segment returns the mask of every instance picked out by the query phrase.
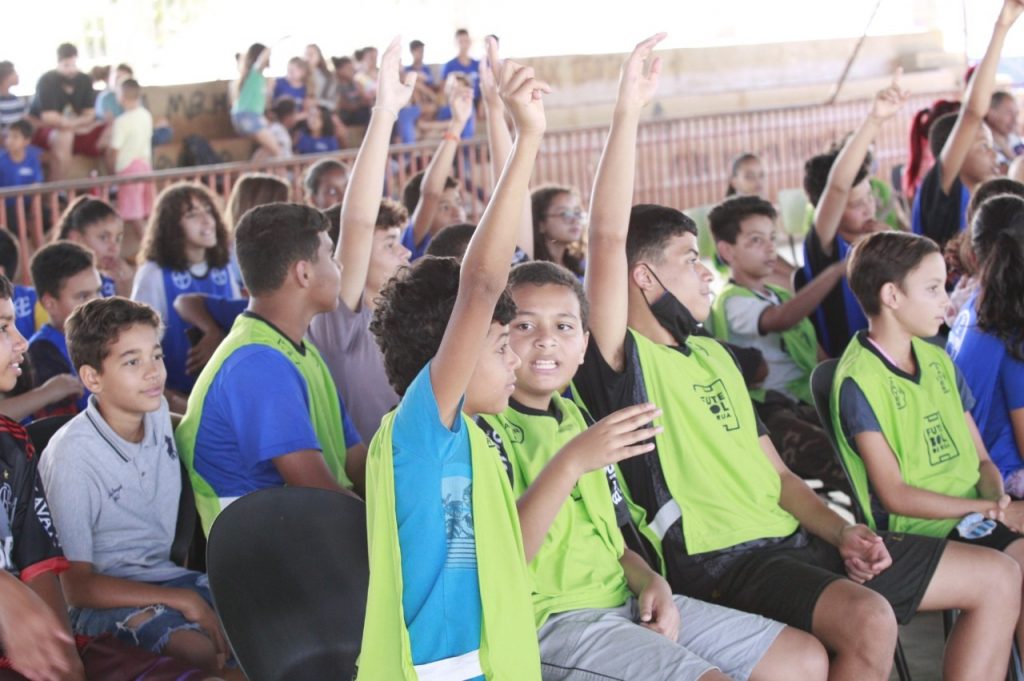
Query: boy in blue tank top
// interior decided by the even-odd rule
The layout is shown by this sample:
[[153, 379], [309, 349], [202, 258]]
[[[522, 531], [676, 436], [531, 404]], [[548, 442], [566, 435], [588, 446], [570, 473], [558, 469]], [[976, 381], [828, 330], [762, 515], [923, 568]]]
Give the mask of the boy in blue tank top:
[[[32, 259], [31, 272], [37, 293], [50, 318], [29, 340], [28, 356], [31, 364], [35, 385], [41, 385], [59, 374], [69, 374], [77, 378], [77, 372], [72, 364], [64, 334], [64, 323], [77, 306], [101, 296], [102, 284], [92, 252], [73, 242], [56, 242], [39, 250]], [[83, 389], [79, 397], [48, 406], [36, 414], [37, 418], [62, 414], [76, 414], [85, 409], [89, 393]]]
[[[642, 109], [653, 97], [659, 68], [656, 60], [645, 70], [648, 48], [626, 63], [607, 145], [598, 167], [592, 203], [586, 287], [591, 306], [591, 345], [573, 384], [596, 419], [632, 404], [653, 401], [664, 411], [665, 431], [654, 438], [656, 450], [620, 463], [626, 489], [661, 542], [669, 583], [679, 592], [776, 619], [814, 634], [831, 653], [830, 678], [884, 681], [890, 674], [899, 621], [907, 621], [916, 610], [967, 609], [971, 616], [960, 620], [946, 649], [946, 678], [996, 679], [1005, 673], [1010, 634], [1018, 610], [1020, 572], [1010, 561], [975, 560], [975, 547], [946, 545], [943, 539], [895, 534], [876, 534], [864, 525], [852, 525], [829, 509], [781, 460], [753, 410], [746, 387], [731, 357], [715, 341], [694, 335], [698, 322], [708, 317], [711, 274], [700, 262], [695, 225], [679, 211], [660, 206], [631, 206], [635, 174], [637, 130]], [[883, 100], [903, 98], [893, 90]]]

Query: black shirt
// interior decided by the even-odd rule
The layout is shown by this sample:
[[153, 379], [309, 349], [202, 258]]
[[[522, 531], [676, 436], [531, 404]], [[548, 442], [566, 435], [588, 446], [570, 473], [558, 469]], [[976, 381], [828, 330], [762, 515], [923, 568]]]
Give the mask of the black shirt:
[[37, 116], [43, 112], [52, 111], [64, 115], [69, 108], [76, 114], [80, 114], [85, 110], [93, 108], [96, 96], [92, 86], [92, 82], [88, 75], [80, 72], [69, 80], [54, 70], [43, 74], [37, 83], [36, 92], [31, 105], [31, 112]]
[[[849, 327], [846, 310], [846, 300], [843, 290], [843, 286], [839, 283], [826, 296], [819, 307], [810, 317], [814, 325], [819, 342], [828, 354], [833, 357], [840, 357], [854, 332]], [[830, 254], [825, 252], [816, 230], [812, 228], [805, 241], [805, 266], [810, 269], [811, 276], [807, 277], [805, 272], [798, 271], [797, 288], [801, 288], [831, 265], [840, 261], [839, 235], [835, 236]]]
[[948, 194], [943, 192], [941, 186], [941, 163], [937, 162], [924, 177], [915, 199], [914, 222], [914, 231], [930, 238], [937, 242], [941, 247], [961, 230], [966, 206], [964, 186], [958, 176], [953, 182]]

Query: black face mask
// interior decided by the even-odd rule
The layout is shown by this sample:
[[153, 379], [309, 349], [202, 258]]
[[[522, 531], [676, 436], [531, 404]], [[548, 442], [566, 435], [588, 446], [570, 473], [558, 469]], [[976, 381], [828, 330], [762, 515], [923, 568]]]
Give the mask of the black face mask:
[[669, 332], [683, 351], [688, 353], [686, 342], [690, 335], [699, 333], [699, 324], [690, 311], [668, 290], [650, 267], [645, 265], [650, 273], [663, 289], [663, 293], [652, 305], [647, 299], [646, 294], [643, 294], [650, 310], [662, 327]]

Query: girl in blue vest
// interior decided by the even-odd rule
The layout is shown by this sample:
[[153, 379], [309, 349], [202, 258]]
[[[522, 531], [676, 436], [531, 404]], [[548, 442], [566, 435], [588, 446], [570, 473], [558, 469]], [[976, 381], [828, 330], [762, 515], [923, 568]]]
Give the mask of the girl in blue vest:
[[240, 296], [239, 284], [229, 269], [229, 235], [213, 195], [201, 185], [181, 183], [166, 188], [158, 198], [146, 232], [140, 255], [140, 266], [135, 278], [131, 295], [132, 299], [147, 303], [159, 312], [166, 328], [162, 342], [168, 375], [166, 395], [172, 412], [184, 413], [187, 398], [197, 376], [186, 373], [185, 366], [193, 327], [184, 322], [174, 308], [174, 300], [184, 293], [196, 293], [235, 298]]
[[126, 296], [130, 294], [135, 270], [120, 256], [124, 229], [124, 222], [116, 210], [107, 202], [84, 195], [71, 203], [62, 215], [55, 233], [58, 240], [68, 240], [87, 247], [95, 253], [103, 285], [102, 290], [103, 297], [118, 295]]

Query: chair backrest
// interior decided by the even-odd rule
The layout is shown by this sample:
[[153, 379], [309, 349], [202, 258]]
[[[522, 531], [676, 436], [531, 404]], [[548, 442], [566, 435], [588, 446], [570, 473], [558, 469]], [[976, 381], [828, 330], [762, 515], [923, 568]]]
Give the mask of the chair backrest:
[[[817, 413], [833, 450], [833, 454], [841, 466], [847, 478], [850, 489], [855, 491], [849, 471], [841, 454], [832, 418], [830, 403], [833, 384], [839, 359], [829, 359], [821, 362], [813, 369], [810, 379], [812, 396]], [[857, 522], [864, 522], [862, 507], [857, 499], [852, 499], [853, 512]]]
[[358, 500], [340, 493], [308, 488], [286, 487], [257, 491], [234, 502], [221, 513], [211, 529], [207, 550], [208, 575], [215, 606], [242, 670], [251, 681], [280, 681], [296, 679], [352, 679], [361, 642], [369, 577], [365, 505]]
[[198, 522], [198, 514], [195, 503], [194, 493], [188, 471], [183, 462], [180, 462], [181, 476], [181, 488], [175, 534], [171, 547], [170, 558], [175, 564], [203, 571], [202, 567], [196, 567], [196, 561], [189, 562], [189, 552], [194, 543]]
[[37, 455], [41, 455], [52, 437], [57, 431], [72, 419], [75, 415], [67, 414], [48, 417], [33, 421], [26, 426], [26, 430], [35, 450]]

